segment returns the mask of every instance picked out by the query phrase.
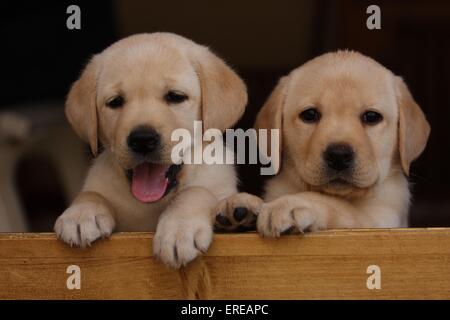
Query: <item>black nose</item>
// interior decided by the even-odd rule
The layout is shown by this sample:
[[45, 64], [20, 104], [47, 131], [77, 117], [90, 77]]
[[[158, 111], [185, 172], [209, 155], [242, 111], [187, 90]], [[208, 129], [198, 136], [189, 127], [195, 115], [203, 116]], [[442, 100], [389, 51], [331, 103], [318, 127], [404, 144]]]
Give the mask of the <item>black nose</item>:
[[337, 171], [341, 171], [349, 168], [353, 164], [354, 158], [354, 152], [351, 146], [346, 144], [330, 144], [327, 148], [323, 154], [324, 159], [328, 167]]
[[134, 152], [141, 155], [146, 155], [154, 151], [159, 146], [160, 142], [160, 137], [158, 133], [154, 129], [150, 128], [135, 128], [129, 135], [127, 139], [127, 143], [130, 149]]

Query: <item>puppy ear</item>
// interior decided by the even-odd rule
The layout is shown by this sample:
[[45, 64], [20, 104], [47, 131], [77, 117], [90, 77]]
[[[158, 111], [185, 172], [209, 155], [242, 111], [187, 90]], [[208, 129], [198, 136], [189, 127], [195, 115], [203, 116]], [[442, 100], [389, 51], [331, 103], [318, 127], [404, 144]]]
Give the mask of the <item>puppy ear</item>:
[[412, 96], [407, 86], [401, 77], [396, 77], [397, 98], [399, 109], [399, 124], [398, 128], [399, 136], [399, 150], [401, 163], [404, 173], [408, 176], [411, 162], [415, 160], [424, 150], [430, 133], [430, 126], [423, 112]]
[[97, 125], [96, 90], [97, 73], [99, 56], [95, 56], [88, 64], [79, 78], [72, 86], [66, 100], [65, 109], [66, 117], [76, 132], [82, 139], [90, 144], [91, 150], [95, 157], [97, 153], [98, 144], [97, 135]]
[[[258, 139], [260, 152], [265, 152], [267, 149], [267, 156], [272, 158], [274, 162], [273, 165], [275, 168], [275, 175], [279, 170], [281, 157], [282, 139], [282, 112], [287, 92], [288, 76], [285, 76], [280, 79], [277, 85], [259, 112], [256, 119], [254, 127], [257, 131], [260, 129], [267, 129], [267, 139]], [[271, 139], [272, 133], [271, 129], [278, 129], [278, 141], [273, 142], [274, 150], [272, 150], [272, 143]]]
[[194, 58], [194, 65], [200, 80], [202, 96], [202, 117], [204, 130], [211, 128], [216, 128], [222, 131], [233, 126], [240, 118], [244, 112], [247, 101], [247, 92], [245, 84], [238, 75], [219, 58], [203, 46]]

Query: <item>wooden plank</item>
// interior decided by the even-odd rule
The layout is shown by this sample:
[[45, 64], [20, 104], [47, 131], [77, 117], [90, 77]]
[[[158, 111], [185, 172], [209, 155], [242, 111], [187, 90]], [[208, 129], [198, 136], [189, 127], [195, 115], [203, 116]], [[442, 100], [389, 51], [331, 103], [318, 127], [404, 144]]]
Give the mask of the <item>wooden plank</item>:
[[[254, 233], [232, 234], [217, 234], [207, 255], [199, 258], [187, 267], [179, 270], [173, 270], [162, 265], [151, 256], [152, 233], [119, 233], [84, 250], [70, 247], [56, 240], [54, 234], [0, 234], [0, 299], [198, 299], [420, 299], [450, 299], [450, 229], [444, 228], [422, 229], [333, 230], [298, 236], [288, 236], [278, 239], [263, 239]], [[66, 268], [70, 265], [78, 265], [81, 269], [81, 290], [69, 290], [66, 286], [67, 277]], [[381, 289], [369, 290], [365, 284], [369, 276], [366, 272], [368, 265], [378, 265], [381, 269]]]

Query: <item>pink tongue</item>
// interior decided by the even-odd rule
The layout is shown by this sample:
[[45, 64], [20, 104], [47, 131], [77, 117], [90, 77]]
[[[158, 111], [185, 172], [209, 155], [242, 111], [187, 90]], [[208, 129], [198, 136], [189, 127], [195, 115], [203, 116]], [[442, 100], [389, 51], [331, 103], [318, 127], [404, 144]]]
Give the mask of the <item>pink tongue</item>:
[[134, 168], [133, 173], [131, 189], [133, 194], [135, 198], [142, 202], [153, 202], [158, 200], [162, 198], [166, 190], [168, 184], [168, 180], [165, 176], [166, 171], [168, 170], [168, 166], [157, 165], [155, 164], [143, 163]]

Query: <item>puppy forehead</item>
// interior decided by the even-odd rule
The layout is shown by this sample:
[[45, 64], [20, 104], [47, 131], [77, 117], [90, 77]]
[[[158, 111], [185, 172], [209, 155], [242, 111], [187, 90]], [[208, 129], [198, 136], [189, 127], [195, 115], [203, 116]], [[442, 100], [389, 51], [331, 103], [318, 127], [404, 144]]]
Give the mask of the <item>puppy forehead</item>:
[[149, 42], [145, 43], [137, 43], [127, 46], [112, 47], [106, 50], [102, 53], [103, 57], [102, 69], [99, 76], [99, 82], [108, 86], [128, 86], [132, 87], [141, 86], [147, 86], [149, 90], [153, 86], [162, 88], [175, 86], [182, 90], [198, 91], [199, 87], [198, 77], [190, 61], [184, 52], [175, 48]]
[[391, 72], [371, 59], [355, 52], [339, 52], [321, 56], [307, 63], [293, 72], [287, 100], [302, 103], [320, 104], [324, 107], [334, 108], [339, 107], [364, 109], [373, 106], [381, 110], [395, 112], [396, 100], [393, 76]]

